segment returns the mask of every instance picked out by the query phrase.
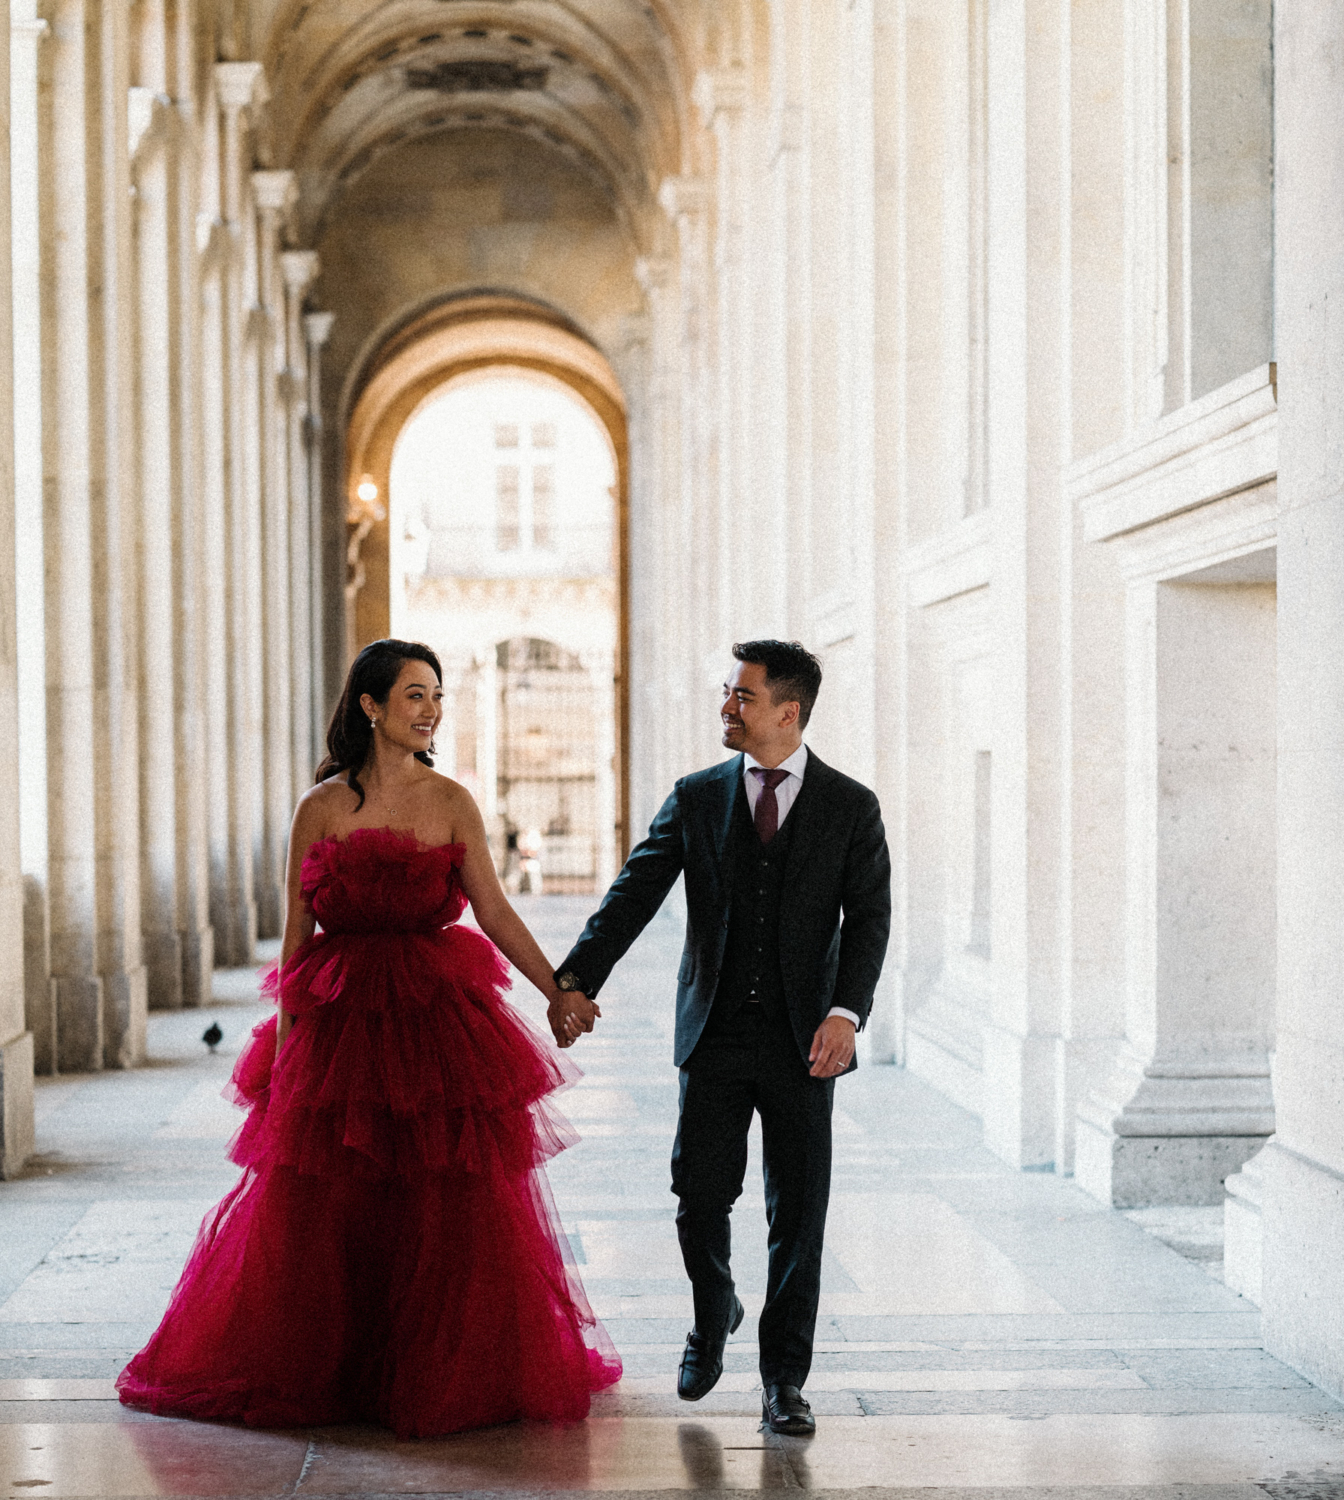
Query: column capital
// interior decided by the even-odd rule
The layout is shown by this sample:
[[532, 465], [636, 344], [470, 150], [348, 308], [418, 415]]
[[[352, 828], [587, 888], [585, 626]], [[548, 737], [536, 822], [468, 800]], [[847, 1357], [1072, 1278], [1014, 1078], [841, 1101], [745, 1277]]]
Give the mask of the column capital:
[[702, 70], [695, 79], [692, 91], [692, 98], [706, 126], [712, 126], [718, 114], [736, 114], [742, 112], [749, 102], [750, 90], [746, 70], [738, 63], [720, 68]]
[[316, 278], [320, 269], [318, 253], [312, 250], [291, 250], [282, 252], [280, 259], [281, 270], [287, 288], [294, 297], [299, 298]]
[[286, 213], [293, 207], [298, 194], [296, 173], [291, 169], [252, 171], [251, 178], [254, 200], [259, 210]]
[[658, 189], [658, 203], [668, 217], [676, 220], [705, 213], [709, 199], [708, 187], [704, 180], [697, 177], [677, 176], [665, 178]]
[[223, 62], [216, 64], [214, 71], [216, 89], [221, 105], [226, 111], [235, 112], [264, 104], [269, 96], [262, 62]]
[[319, 311], [306, 314], [303, 319], [305, 336], [310, 349], [320, 349], [328, 340], [335, 317], [334, 313], [327, 311]]

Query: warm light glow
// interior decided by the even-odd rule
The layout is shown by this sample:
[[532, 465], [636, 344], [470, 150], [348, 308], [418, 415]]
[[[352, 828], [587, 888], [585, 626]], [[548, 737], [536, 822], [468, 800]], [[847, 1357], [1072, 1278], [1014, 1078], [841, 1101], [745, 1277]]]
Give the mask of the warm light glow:
[[377, 484], [366, 476], [357, 487], [356, 494], [361, 501], [367, 504], [371, 503], [377, 499], [379, 492]]

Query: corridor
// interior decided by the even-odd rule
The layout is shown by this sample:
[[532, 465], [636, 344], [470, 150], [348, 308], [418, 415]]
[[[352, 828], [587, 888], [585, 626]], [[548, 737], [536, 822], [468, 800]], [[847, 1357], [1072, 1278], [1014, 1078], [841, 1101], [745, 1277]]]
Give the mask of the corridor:
[[[750, 1489], [1060, 1491], [1126, 1486], [1173, 1499], [1198, 1484], [1209, 1500], [1305, 1500], [1344, 1488], [1344, 1414], [1338, 1404], [1261, 1350], [1257, 1309], [1145, 1229], [1145, 1216], [1115, 1212], [1053, 1174], [1013, 1172], [980, 1145], [979, 1124], [905, 1071], [866, 1067], [837, 1091], [837, 1162], [816, 1365], [808, 1389], [820, 1426], [812, 1442], [760, 1435], [752, 1323], [764, 1285], [764, 1238], [758, 1164], [738, 1210], [737, 1276], [749, 1311], [717, 1390], [697, 1408], [672, 1395], [677, 1358], [690, 1318], [666, 1183], [676, 1097], [669, 1038], [679, 922], [665, 909], [604, 992], [601, 1030], [575, 1054], [587, 1077], [563, 1102], [584, 1138], [550, 1173], [556, 1200], [591, 1296], [626, 1361], [624, 1382], [596, 1400], [590, 1422], [566, 1430], [515, 1425], [433, 1442], [403, 1443], [370, 1428], [273, 1433], [147, 1417], [116, 1405], [110, 1383], [158, 1319], [201, 1213], [234, 1179], [222, 1150], [239, 1117], [218, 1097], [240, 1042], [262, 1014], [249, 971], [217, 971], [212, 1008], [151, 1016], [147, 1068], [38, 1081], [38, 1153], [0, 1200], [0, 1496], [52, 1497], [363, 1495]], [[589, 908], [586, 898], [544, 898], [524, 903], [546, 951], [561, 955]], [[215, 1056], [198, 1039], [212, 1016], [225, 1034]]]

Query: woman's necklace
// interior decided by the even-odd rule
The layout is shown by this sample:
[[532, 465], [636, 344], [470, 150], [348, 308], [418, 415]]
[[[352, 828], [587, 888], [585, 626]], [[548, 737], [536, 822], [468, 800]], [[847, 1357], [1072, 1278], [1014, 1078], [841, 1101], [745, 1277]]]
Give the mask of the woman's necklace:
[[389, 817], [394, 817], [398, 815], [399, 809], [391, 804], [387, 793], [379, 789], [375, 794], [376, 798], [384, 806], [386, 813]]

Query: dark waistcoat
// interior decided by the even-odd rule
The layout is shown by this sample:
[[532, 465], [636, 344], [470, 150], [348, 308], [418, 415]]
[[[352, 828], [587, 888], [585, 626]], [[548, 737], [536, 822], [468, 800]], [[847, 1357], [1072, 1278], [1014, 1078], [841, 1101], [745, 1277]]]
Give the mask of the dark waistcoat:
[[732, 836], [736, 844], [731, 891], [730, 922], [713, 1011], [724, 1017], [735, 1013], [742, 1004], [759, 1003], [770, 1018], [784, 1018], [787, 1014], [780, 955], [780, 914], [786, 862], [795, 820], [796, 804], [768, 846], [762, 846], [754, 826], [745, 789], [739, 785]]

